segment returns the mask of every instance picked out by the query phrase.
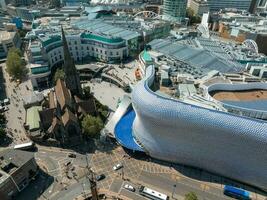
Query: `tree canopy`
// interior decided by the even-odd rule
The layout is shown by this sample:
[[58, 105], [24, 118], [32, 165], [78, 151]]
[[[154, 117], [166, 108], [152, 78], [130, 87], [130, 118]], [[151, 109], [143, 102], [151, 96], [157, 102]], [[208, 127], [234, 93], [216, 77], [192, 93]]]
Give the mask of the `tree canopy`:
[[82, 125], [83, 131], [85, 135], [85, 136], [90, 137], [95, 137], [99, 134], [101, 130], [104, 126], [102, 121], [99, 117], [95, 117], [90, 115], [86, 115], [83, 119], [82, 121]]
[[190, 192], [185, 195], [185, 200], [198, 200], [197, 196], [194, 192]]
[[90, 86], [87, 86], [83, 88], [84, 97], [86, 98], [90, 98], [91, 96], [91, 91]]
[[22, 57], [22, 53], [19, 49], [15, 48], [11, 48], [8, 52], [7, 61], [6, 59], [7, 72], [8, 72], [10, 76], [15, 77], [13, 78], [18, 79], [21, 80], [27, 73], [26, 62], [20, 57]]
[[65, 78], [65, 73], [63, 69], [57, 69], [55, 74], [54, 77], [54, 82], [57, 83], [55, 82], [59, 79], [64, 80]]
[[195, 15], [194, 10], [190, 9], [192, 8], [187, 8], [186, 13], [186, 15], [189, 19], [189, 23], [191, 24], [200, 23], [201, 22], [201, 18], [200, 17]]
[[2, 139], [6, 136], [6, 132], [4, 128], [0, 128], [0, 139]]

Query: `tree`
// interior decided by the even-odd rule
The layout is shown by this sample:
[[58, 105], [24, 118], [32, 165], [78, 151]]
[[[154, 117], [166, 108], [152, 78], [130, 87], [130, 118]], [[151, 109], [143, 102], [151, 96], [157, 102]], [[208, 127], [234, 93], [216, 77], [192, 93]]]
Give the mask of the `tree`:
[[201, 18], [200, 17], [195, 15], [194, 10], [190, 8], [187, 8], [186, 13], [186, 17], [190, 18], [189, 19], [189, 23], [191, 24], [200, 23], [201, 22]]
[[55, 82], [59, 79], [64, 80], [65, 78], [65, 73], [63, 69], [57, 69], [55, 74], [54, 77], [54, 82], [57, 83]]
[[89, 86], [87, 86], [83, 88], [84, 97], [86, 98], [90, 98], [91, 96], [91, 91]]
[[82, 122], [82, 126], [84, 134], [88, 137], [95, 137], [99, 134], [101, 130], [104, 126], [102, 121], [99, 117], [95, 117], [90, 115], [86, 115], [83, 119]]
[[0, 139], [2, 139], [6, 136], [6, 132], [5, 129], [1, 128], [0, 129]]
[[190, 192], [185, 195], [185, 200], [198, 200], [197, 196], [194, 192]]
[[7, 72], [8, 72], [10, 76], [15, 77], [13, 78], [21, 80], [27, 73], [28, 72], [26, 66], [26, 62], [20, 57], [22, 57], [22, 53], [19, 49], [15, 48], [11, 48], [8, 53], [6, 64], [7, 68]]
[[0, 124], [5, 124], [6, 123], [6, 119], [5, 115], [1, 113], [0, 116]]

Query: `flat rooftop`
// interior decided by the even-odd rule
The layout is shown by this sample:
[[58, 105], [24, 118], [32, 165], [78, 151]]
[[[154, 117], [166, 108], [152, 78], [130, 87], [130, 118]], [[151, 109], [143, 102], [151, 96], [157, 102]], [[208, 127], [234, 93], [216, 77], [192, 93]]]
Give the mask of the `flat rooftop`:
[[267, 100], [267, 90], [257, 89], [252, 89], [254, 90], [235, 91], [215, 91], [211, 92], [211, 96], [217, 100], [222, 101], [254, 101], [263, 100]]
[[14, 37], [15, 36], [15, 32], [0, 31], [0, 42], [8, 40]]

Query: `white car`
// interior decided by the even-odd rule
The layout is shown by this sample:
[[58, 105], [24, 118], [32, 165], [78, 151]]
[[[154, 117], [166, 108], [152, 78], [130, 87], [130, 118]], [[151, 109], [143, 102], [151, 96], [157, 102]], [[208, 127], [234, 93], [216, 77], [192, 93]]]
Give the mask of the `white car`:
[[114, 166], [113, 167], [114, 172], [115, 171], [123, 167], [124, 166], [120, 163], [118, 164]]
[[125, 183], [124, 188], [130, 191], [135, 192], [135, 188], [132, 186], [128, 184], [126, 184]]

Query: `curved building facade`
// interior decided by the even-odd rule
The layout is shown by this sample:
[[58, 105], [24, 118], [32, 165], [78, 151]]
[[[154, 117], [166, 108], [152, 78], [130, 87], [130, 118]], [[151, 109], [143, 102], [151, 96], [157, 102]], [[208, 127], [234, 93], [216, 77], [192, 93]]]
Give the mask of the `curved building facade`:
[[146, 73], [146, 77], [136, 85], [132, 93], [132, 103], [136, 116], [132, 126], [133, 136], [135, 140], [150, 156], [167, 161], [198, 167], [249, 184], [254, 185], [267, 191], [267, 123], [264, 121], [223, 112], [200, 107], [162, 96], [153, 92], [150, 87], [153, 84], [155, 72], [153, 66], [148, 66]]
[[163, 3], [163, 17], [165, 20], [174, 21], [176, 20], [181, 21], [181, 19], [185, 18], [186, 14], [187, 0], [164, 0]]

